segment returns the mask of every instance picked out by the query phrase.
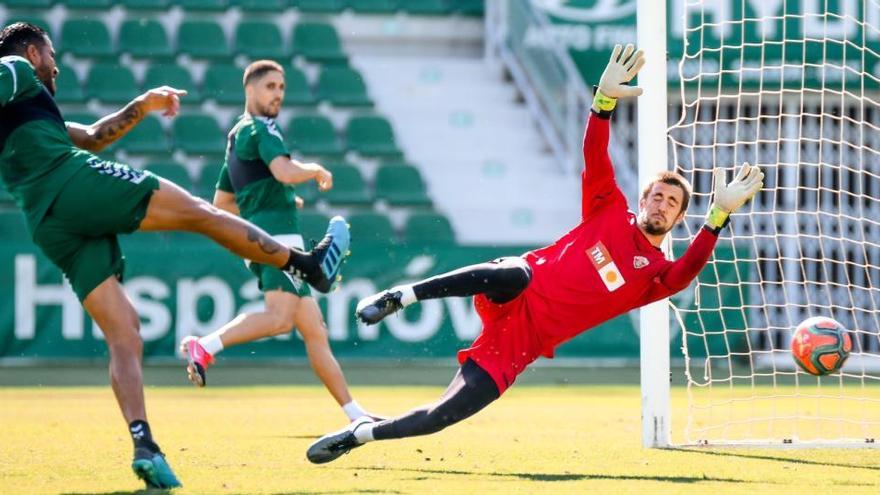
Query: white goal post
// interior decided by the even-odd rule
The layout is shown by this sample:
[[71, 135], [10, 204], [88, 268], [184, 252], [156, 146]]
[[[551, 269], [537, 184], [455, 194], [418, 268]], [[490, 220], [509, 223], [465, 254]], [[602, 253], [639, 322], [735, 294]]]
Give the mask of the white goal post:
[[[638, 100], [639, 183], [668, 165], [656, 157], [669, 156], [668, 168], [682, 173], [692, 182], [695, 192], [683, 226], [671, 233], [673, 251], [680, 253], [702, 224], [709, 203], [713, 168], [731, 170], [746, 160], [763, 168], [766, 188], [736, 214], [718, 242], [719, 248], [697, 280], [673, 301], [641, 310], [643, 445], [657, 448], [671, 445], [880, 446], [880, 0], [669, 0], [669, 26], [663, 26], [665, 1], [638, 0], [638, 44], [648, 51], [649, 64], [670, 54], [668, 66], [676, 87], [667, 85], [667, 64], [647, 65], [638, 78], [646, 93]], [[850, 330], [855, 346], [843, 371], [821, 378], [797, 370], [788, 351], [793, 328], [804, 318], [821, 315], [833, 317]], [[681, 335], [687, 393], [669, 390], [669, 320], [673, 336]], [[684, 46], [665, 46], [669, 29], [684, 40]]]

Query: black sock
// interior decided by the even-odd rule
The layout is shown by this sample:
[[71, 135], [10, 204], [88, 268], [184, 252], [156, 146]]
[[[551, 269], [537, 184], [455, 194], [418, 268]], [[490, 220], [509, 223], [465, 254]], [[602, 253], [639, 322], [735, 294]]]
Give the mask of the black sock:
[[155, 453], [161, 452], [158, 446], [153, 440], [149, 424], [143, 420], [135, 420], [129, 424], [129, 431], [133, 441], [135, 448], [145, 448]]
[[298, 272], [306, 276], [314, 269], [314, 262], [311, 253], [306, 252], [295, 249], [289, 249], [290, 254], [287, 263], [280, 269], [289, 273]]

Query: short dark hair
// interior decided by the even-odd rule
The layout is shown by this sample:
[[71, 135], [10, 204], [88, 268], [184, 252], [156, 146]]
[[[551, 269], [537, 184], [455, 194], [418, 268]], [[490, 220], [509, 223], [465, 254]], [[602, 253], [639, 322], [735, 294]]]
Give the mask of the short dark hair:
[[7, 26], [0, 31], [0, 56], [17, 55], [25, 55], [28, 45], [36, 45], [41, 48], [46, 43], [47, 33], [40, 27], [30, 23], [24, 22], [17, 22]]
[[243, 79], [243, 86], [247, 86], [249, 83], [258, 81], [268, 73], [273, 71], [277, 71], [284, 75], [284, 68], [278, 63], [271, 60], [259, 60], [253, 62], [245, 68]]
[[692, 187], [688, 180], [683, 176], [673, 171], [663, 171], [658, 173], [656, 177], [649, 183], [645, 187], [642, 191], [641, 199], [646, 199], [655, 184], [660, 183], [677, 186], [682, 189], [683, 195], [680, 213], [686, 212], [692, 193]]

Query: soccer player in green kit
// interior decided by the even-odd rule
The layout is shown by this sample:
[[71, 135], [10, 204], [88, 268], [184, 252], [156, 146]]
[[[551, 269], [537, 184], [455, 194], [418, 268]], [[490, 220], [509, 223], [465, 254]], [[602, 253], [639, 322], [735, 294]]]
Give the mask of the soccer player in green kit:
[[123, 259], [116, 235], [137, 231], [186, 231], [203, 234], [243, 258], [282, 269], [325, 293], [331, 289], [348, 249], [349, 235], [346, 223], [340, 217], [330, 223], [327, 236], [310, 252], [288, 248], [254, 225], [198, 199], [166, 180], [93, 155], [123, 136], [149, 112], [160, 112], [169, 117], [176, 115], [183, 91], [163, 86], [146, 92], [118, 111], [88, 126], [65, 123], [54, 101], [56, 67], [53, 43], [42, 29], [29, 23], [14, 23], [0, 30], [0, 176], [26, 217], [30, 235], [46, 256], [62, 270], [84, 307], [103, 332], [109, 349], [111, 385], [134, 443], [133, 471], [151, 488], [174, 488], [180, 484], [153, 438], [146, 419], [141, 370], [142, 349], [138, 315], [122, 287]]
[[[305, 163], [291, 159], [275, 120], [280, 110], [285, 90], [284, 70], [277, 62], [259, 59], [244, 70], [243, 83], [246, 95], [245, 111], [229, 133], [225, 163], [220, 173], [214, 198], [214, 206], [249, 220], [289, 246], [303, 248], [303, 239], [299, 232], [299, 223], [294, 191], [289, 185], [315, 180], [322, 191], [332, 188], [332, 174], [318, 163]], [[213, 333], [199, 338], [192, 336], [182, 340], [181, 349], [188, 359], [187, 371], [189, 378], [196, 386], [206, 386], [206, 370], [212, 364], [217, 353], [231, 346], [290, 332], [295, 326], [302, 336], [311, 366], [351, 421], [367, 414], [350, 395], [344, 375], [329, 346], [326, 327], [319, 308], [307, 284], [274, 267], [256, 263], [248, 263], [248, 267], [258, 279], [260, 289], [265, 295], [265, 310], [240, 315]]]

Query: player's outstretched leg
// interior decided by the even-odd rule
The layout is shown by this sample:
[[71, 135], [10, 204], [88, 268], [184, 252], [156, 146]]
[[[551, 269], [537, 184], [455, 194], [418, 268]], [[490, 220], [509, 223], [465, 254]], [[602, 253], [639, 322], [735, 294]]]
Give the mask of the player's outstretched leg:
[[440, 275], [412, 284], [397, 286], [361, 300], [356, 307], [356, 315], [363, 323], [376, 324], [386, 317], [409, 305], [421, 300], [448, 297], [465, 297], [483, 293], [490, 301], [500, 304], [510, 301], [518, 296], [528, 285], [531, 279], [531, 269], [524, 259], [517, 257], [508, 257], [481, 264], [473, 265]]

